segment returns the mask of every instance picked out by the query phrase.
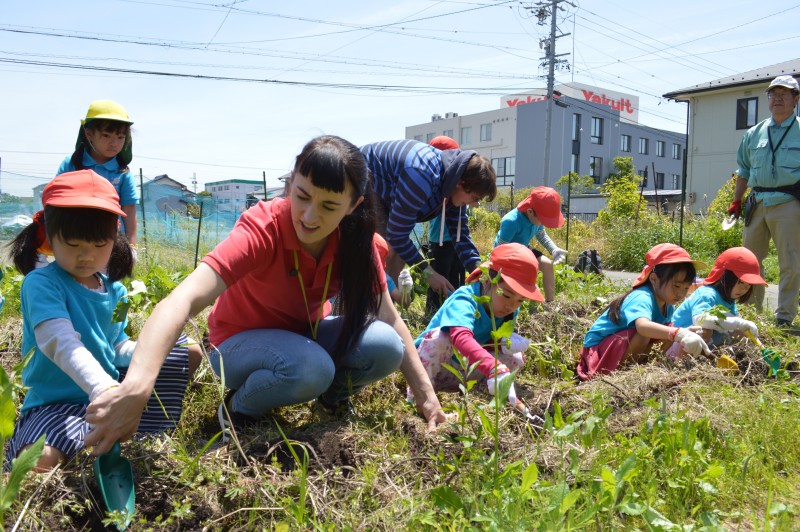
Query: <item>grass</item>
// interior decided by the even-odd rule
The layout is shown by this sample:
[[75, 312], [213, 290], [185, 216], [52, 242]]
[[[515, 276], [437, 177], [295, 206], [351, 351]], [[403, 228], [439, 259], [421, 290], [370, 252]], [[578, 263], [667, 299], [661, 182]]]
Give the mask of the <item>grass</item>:
[[[533, 340], [524, 369], [517, 376], [517, 393], [534, 412], [547, 419], [545, 430], [536, 432], [507, 407], [499, 411], [497, 427], [490, 399], [477, 389], [465, 396], [449, 393], [439, 394], [444, 406], [462, 419], [430, 434], [421, 418], [404, 400], [405, 384], [399, 373], [369, 387], [354, 398], [358, 416], [351, 421], [321, 423], [313, 418], [308, 403], [280, 409], [271, 418], [239, 435], [239, 446], [220, 444], [216, 414], [221, 386], [205, 361], [188, 390], [182, 420], [174, 434], [126, 443], [122, 451], [134, 464], [137, 489], [137, 513], [130, 530], [160, 529], [481, 530], [651, 529], [656, 530], [797, 530], [800, 526], [796, 502], [800, 493], [800, 391], [792, 373], [782, 373], [781, 380], [769, 379], [758, 349], [743, 340], [724, 349], [739, 362], [742, 373], [732, 377], [708, 364], [674, 367], [657, 357], [647, 364], [630, 367], [581, 385], [573, 376], [584, 333], [610, 299], [624, 290], [598, 277], [584, 279], [561, 267], [557, 275], [558, 299], [547, 307], [526, 303], [518, 320], [518, 332]], [[85, 455], [50, 475], [29, 475], [3, 523], [7, 529], [99, 529], [105, 517], [91, 470], [91, 458]], [[136, 273], [158, 294], [165, 294], [192, 266], [193, 254], [149, 242], [148, 256]], [[751, 307], [743, 307], [743, 315], [758, 322], [763, 343], [779, 352], [785, 365], [798, 357], [798, 339], [781, 335]], [[3, 366], [19, 361], [20, 319], [11, 311], [0, 322]], [[410, 308], [401, 312], [414, 335], [425, 328], [424, 297], [417, 296]], [[144, 304], [134, 310], [132, 325], [137, 332], [152, 307]], [[205, 327], [204, 313], [188, 333], [197, 338]], [[597, 237], [583, 227], [575, 241], [589, 243]]]

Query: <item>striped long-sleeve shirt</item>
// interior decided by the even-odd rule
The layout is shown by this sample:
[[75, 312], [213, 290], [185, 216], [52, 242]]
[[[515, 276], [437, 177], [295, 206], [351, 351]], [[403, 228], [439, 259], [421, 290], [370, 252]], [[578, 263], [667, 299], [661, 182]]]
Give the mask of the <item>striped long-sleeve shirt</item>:
[[[410, 235], [416, 223], [425, 221], [441, 214], [444, 202], [454, 191], [466, 168], [468, 161], [477, 152], [453, 150], [443, 152], [424, 143], [412, 140], [398, 140], [367, 144], [361, 148], [373, 177], [373, 185], [388, 215], [386, 240], [407, 265], [421, 264], [424, 259], [411, 240]], [[458, 254], [468, 272], [480, 263], [480, 256], [470, 236], [465, 208], [445, 205], [444, 222], [455, 242]]]

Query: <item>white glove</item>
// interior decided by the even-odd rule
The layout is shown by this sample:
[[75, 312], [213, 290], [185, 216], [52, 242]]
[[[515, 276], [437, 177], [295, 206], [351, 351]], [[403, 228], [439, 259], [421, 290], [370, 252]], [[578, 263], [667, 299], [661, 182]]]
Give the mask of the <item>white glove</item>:
[[710, 356], [710, 350], [701, 336], [694, 332], [686, 328], [680, 328], [675, 335], [674, 341], [680, 343], [684, 350], [694, 356], [697, 356], [703, 353]]
[[725, 333], [737, 331], [743, 332], [748, 329], [753, 335], [758, 336], [758, 328], [753, 322], [737, 316], [729, 316], [723, 319], [711, 315], [707, 313], [704, 313], [694, 319], [695, 323], [705, 329], [709, 329]]
[[[496, 377], [491, 377], [487, 379], [487, 386], [490, 395], [495, 396], [495, 386], [500, 390], [500, 384], [504, 379], [509, 378], [511, 374], [505, 365], [499, 365], [497, 371], [498, 373]], [[508, 399], [512, 404], [516, 404], [517, 398], [513, 382], [508, 391]]]
[[566, 259], [568, 251], [560, 248], [556, 248], [552, 254], [553, 260], [554, 265], [558, 264], [562, 262]]
[[413, 280], [410, 273], [409, 269], [403, 269], [400, 273], [398, 277], [398, 283], [401, 288], [401, 292], [410, 292], [413, 287]]
[[501, 352], [506, 355], [511, 356], [517, 353], [525, 353], [530, 345], [531, 341], [516, 333], [512, 333], [508, 339], [504, 338], [501, 338]]

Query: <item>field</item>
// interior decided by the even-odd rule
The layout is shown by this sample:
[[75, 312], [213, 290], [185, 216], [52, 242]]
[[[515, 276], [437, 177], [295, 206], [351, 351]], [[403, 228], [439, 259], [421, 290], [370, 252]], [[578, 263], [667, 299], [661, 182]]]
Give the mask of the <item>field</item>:
[[[626, 289], [601, 277], [584, 278], [566, 267], [558, 269], [556, 302], [523, 306], [517, 332], [533, 340], [524, 369], [516, 376], [517, 392], [533, 412], [546, 420], [544, 427], [533, 427], [511, 409], [494, 403], [481, 389], [473, 388], [466, 394], [440, 394], [443, 403], [458, 419], [429, 433], [422, 418], [404, 401], [405, 383], [399, 373], [366, 389], [355, 398], [355, 418], [326, 423], [313, 418], [308, 404], [284, 408], [226, 445], [220, 444], [216, 410], [224, 388], [205, 362], [189, 387], [180, 426], [172, 435], [124, 443], [122, 453], [133, 461], [137, 494], [136, 516], [129, 530], [308, 529], [331, 530], [571, 530], [797, 530], [800, 526], [797, 502], [800, 490], [800, 389], [795, 382], [799, 342], [774, 330], [769, 317], [745, 306], [741, 314], [759, 324], [762, 342], [779, 352], [784, 369], [772, 378], [757, 348], [744, 340], [721, 349], [737, 360], [741, 372], [731, 375], [702, 360], [676, 366], [659, 357], [582, 385], [573, 376], [584, 333], [609, 301]], [[97, 529], [115, 521], [104, 514], [88, 454], [51, 474], [27, 475], [17, 498], [4, 513], [3, 527], [28, 530]], [[154, 305], [192, 268], [193, 255], [151, 242], [135, 273], [149, 291], [130, 311], [133, 330], [138, 331]], [[7, 370], [20, 360], [21, 323], [13, 303], [19, 280], [7, 268], [1, 289], [8, 300], [0, 324], [3, 365]], [[572, 226], [570, 250], [597, 247], [608, 262], [619, 260], [614, 239], [589, 227]], [[414, 335], [426, 326], [423, 288], [417, 285], [414, 303], [403, 315]], [[485, 251], [493, 229], [488, 221], [475, 223], [478, 246]], [[203, 337], [205, 315], [186, 329], [195, 338]], [[689, 243], [702, 246], [699, 221]], [[640, 233], [658, 238], [661, 233], [649, 226]], [[564, 233], [556, 231], [553, 238], [563, 245]]]

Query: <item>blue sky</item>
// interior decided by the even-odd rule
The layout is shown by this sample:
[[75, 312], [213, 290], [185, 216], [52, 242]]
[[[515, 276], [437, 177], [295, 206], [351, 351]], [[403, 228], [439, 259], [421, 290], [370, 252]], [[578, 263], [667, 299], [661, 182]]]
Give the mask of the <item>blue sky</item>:
[[[529, 2], [494, 0], [371, 2], [275, 2], [239, 0], [214, 5], [208, 0], [114, 0], [65, 2], [61, 0], [4, 0], [0, 32], [0, 77], [3, 89], [0, 104], [0, 190], [27, 196], [31, 187], [50, 180], [64, 156], [72, 151], [79, 124], [92, 99], [113, 99], [125, 106], [134, 121], [134, 171], [150, 178], [166, 173], [190, 187], [194, 174], [200, 191], [204, 182], [230, 178], [259, 179], [264, 171], [270, 187], [288, 170], [303, 144], [318, 134], [338, 134], [357, 144], [404, 137], [404, 127], [429, 121], [432, 114], [481, 112], [499, 107], [500, 96], [546, 86], [538, 41], [549, 34], [549, 25], [539, 25]], [[574, 81], [639, 95], [641, 124], [684, 132], [685, 105], [661, 100], [660, 94], [797, 57], [799, 2], [776, 0], [760, 3], [745, 0], [657, 3], [628, 0], [584, 0], [559, 12], [559, 30], [572, 34], [557, 40], [557, 53], [566, 53], [572, 69], [557, 71], [556, 83]]]

